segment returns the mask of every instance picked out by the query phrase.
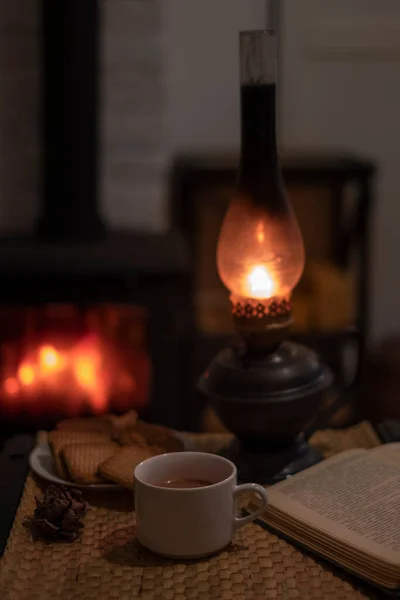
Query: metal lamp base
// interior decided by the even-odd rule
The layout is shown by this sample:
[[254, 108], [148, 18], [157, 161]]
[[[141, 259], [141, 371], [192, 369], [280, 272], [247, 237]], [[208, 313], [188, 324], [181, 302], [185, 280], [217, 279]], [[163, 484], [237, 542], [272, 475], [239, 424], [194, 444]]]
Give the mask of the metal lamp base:
[[307, 444], [304, 432], [308, 433], [324, 403], [326, 392], [332, 383], [333, 376], [329, 368], [321, 362], [317, 354], [307, 347], [291, 342], [283, 342], [271, 348], [250, 348], [246, 345], [222, 350], [214, 359], [199, 381], [199, 389], [209, 398], [217, 414], [227, 429], [235, 435], [235, 441], [223, 454], [237, 466], [239, 480], [245, 482], [256, 482], [262, 484], [271, 484], [284, 479], [320, 461], [322, 456]]
[[243, 482], [255, 482], [266, 485], [274, 484], [291, 476], [321, 461], [323, 456], [308, 444], [301, 435], [295, 442], [289, 445], [272, 448], [257, 448], [249, 447], [243, 444], [237, 439], [227, 448], [219, 454], [231, 460], [236, 465], [238, 472], [238, 481]]

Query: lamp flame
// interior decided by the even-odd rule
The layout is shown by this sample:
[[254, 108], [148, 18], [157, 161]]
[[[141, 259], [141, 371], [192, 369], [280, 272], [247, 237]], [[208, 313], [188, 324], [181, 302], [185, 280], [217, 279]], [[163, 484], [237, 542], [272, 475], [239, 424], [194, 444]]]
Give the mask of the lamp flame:
[[251, 270], [247, 277], [247, 286], [246, 295], [253, 298], [264, 299], [272, 297], [275, 292], [275, 285], [273, 279], [264, 265], [256, 265]]

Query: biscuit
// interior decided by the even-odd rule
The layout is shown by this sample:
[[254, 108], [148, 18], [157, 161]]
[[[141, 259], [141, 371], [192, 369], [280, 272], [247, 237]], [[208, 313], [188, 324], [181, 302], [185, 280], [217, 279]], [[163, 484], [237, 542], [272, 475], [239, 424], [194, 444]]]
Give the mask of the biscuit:
[[120, 433], [126, 430], [132, 428], [136, 424], [137, 420], [137, 414], [135, 410], [131, 410], [122, 415], [116, 415], [109, 413], [103, 416], [103, 419], [111, 423], [116, 431]]
[[122, 446], [135, 446], [141, 448], [149, 449], [150, 445], [142, 434], [132, 429], [121, 433], [119, 437], [119, 441]]
[[63, 463], [62, 451], [65, 444], [78, 443], [83, 444], [97, 442], [106, 443], [110, 441], [110, 439], [108, 435], [104, 433], [62, 430], [62, 431], [55, 430], [48, 433], [48, 442], [55, 462], [56, 470], [59, 476], [65, 479], [68, 479], [68, 474]]
[[97, 475], [97, 469], [101, 463], [115, 454], [119, 448], [117, 444], [111, 441], [105, 442], [73, 443], [64, 445], [62, 452], [63, 461], [71, 480], [77, 483], [89, 485], [89, 484], [104, 483], [103, 479]]
[[103, 433], [109, 435], [111, 438], [115, 433], [115, 429], [113, 423], [110, 421], [101, 417], [92, 417], [88, 418], [72, 418], [63, 420], [57, 423], [56, 429], [60, 431], [83, 432], [88, 432]]
[[120, 443], [124, 446], [128, 446], [133, 445], [143, 447], [155, 448], [167, 453], [172, 452], [178, 452], [184, 450], [183, 442], [170, 430], [164, 426], [151, 424], [139, 420], [132, 428], [120, 434], [119, 439]]
[[134, 473], [136, 466], [146, 459], [154, 455], [155, 454], [148, 449], [135, 447], [136, 446], [128, 446], [118, 450], [117, 453], [100, 464], [98, 468], [98, 474], [105, 479], [109, 480], [122, 485], [127, 488], [133, 489]]

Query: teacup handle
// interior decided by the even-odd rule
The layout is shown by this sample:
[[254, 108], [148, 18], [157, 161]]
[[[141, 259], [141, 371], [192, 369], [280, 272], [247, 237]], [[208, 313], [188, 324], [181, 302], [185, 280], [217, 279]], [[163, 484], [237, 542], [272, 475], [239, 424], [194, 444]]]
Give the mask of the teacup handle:
[[236, 486], [233, 493], [235, 498], [239, 493], [244, 492], [252, 492], [257, 494], [261, 496], [262, 502], [259, 508], [249, 515], [241, 518], [233, 517], [233, 522], [235, 530], [253, 521], [261, 515], [266, 508], [268, 504], [268, 498], [266, 490], [260, 485], [253, 483], [247, 483]]

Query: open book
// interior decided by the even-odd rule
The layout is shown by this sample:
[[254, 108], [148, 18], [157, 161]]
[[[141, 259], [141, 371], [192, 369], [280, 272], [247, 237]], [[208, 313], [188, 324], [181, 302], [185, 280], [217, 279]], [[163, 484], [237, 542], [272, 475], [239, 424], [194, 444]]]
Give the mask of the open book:
[[369, 450], [351, 450], [343, 452], [288, 479], [268, 488], [270, 505], [262, 519], [268, 525], [285, 536], [364, 579], [381, 587], [394, 590], [400, 588], [400, 443], [392, 443]]

